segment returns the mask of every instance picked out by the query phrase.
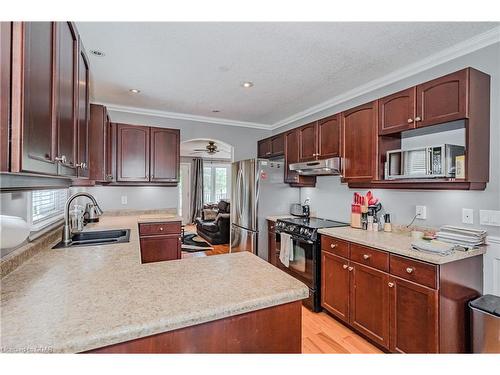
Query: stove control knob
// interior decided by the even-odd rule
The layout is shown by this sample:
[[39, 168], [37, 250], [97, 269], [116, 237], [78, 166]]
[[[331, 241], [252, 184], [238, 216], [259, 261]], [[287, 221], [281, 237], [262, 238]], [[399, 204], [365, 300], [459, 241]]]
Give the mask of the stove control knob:
[[300, 228], [300, 234], [304, 234], [306, 231], [306, 229], [304, 228]]

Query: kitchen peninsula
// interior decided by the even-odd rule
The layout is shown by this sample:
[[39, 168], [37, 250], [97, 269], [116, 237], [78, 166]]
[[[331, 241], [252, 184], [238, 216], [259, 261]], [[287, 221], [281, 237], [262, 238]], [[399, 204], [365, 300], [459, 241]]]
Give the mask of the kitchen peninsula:
[[[56, 353], [101, 352], [115, 353], [192, 352], [250, 352], [299, 353], [301, 349], [301, 300], [308, 296], [308, 287], [249, 252], [141, 264], [137, 216], [103, 216], [100, 223], [91, 225], [92, 229], [131, 228], [130, 242], [112, 245], [56, 249], [47, 248], [34, 256], [2, 279], [1, 316], [2, 352], [52, 352]], [[155, 219], [148, 215], [147, 220]]]

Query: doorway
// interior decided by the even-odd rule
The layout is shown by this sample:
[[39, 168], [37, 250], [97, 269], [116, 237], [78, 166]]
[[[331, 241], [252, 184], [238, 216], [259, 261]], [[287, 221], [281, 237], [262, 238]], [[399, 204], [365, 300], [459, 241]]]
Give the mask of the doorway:
[[179, 195], [179, 214], [182, 218], [182, 223], [185, 225], [190, 223], [191, 205], [191, 199], [190, 201], [191, 193], [191, 163], [180, 163], [180, 172]]

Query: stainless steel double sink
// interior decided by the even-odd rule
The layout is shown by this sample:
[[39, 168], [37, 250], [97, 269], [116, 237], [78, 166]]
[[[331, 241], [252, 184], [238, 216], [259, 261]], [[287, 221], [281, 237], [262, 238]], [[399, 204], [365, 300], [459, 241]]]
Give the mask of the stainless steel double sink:
[[71, 237], [71, 242], [66, 244], [62, 241], [53, 247], [53, 249], [83, 246], [94, 246], [129, 242], [130, 233], [130, 229], [113, 229], [115, 230], [92, 231], [82, 232], [78, 233], [74, 233]]

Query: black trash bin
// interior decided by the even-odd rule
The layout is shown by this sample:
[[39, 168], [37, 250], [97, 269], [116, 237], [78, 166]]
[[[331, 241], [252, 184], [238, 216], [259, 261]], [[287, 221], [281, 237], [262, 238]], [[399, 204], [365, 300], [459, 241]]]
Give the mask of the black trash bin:
[[469, 306], [471, 311], [471, 327], [472, 353], [500, 353], [500, 297], [493, 295], [485, 295], [469, 302]]

